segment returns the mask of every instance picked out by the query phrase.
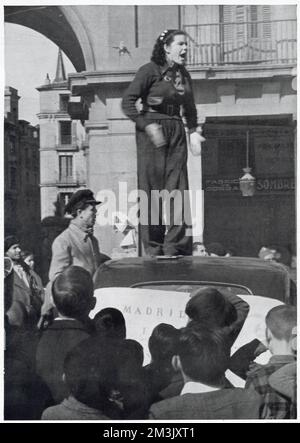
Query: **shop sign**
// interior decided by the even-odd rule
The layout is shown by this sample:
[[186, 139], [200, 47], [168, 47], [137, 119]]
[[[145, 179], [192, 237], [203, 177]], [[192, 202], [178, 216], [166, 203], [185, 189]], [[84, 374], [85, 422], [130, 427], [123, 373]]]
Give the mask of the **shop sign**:
[[[295, 178], [256, 178], [256, 192], [286, 192], [295, 190]], [[240, 191], [239, 182], [239, 178], [235, 179], [204, 179], [203, 187], [205, 192], [236, 191]]]

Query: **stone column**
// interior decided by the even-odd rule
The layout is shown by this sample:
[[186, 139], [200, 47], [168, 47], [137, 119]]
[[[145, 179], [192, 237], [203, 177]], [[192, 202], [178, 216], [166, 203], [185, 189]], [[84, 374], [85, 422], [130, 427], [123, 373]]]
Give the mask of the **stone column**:
[[[202, 189], [202, 155], [198, 156], [193, 156], [188, 149], [188, 166], [189, 188], [189, 192], [191, 208], [192, 215], [193, 231], [193, 240], [203, 242], [204, 218], [204, 193]], [[200, 121], [198, 121], [198, 126], [203, 126], [205, 122], [205, 117]], [[189, 143], [189, 137], [188, 139], [188, 145]]]

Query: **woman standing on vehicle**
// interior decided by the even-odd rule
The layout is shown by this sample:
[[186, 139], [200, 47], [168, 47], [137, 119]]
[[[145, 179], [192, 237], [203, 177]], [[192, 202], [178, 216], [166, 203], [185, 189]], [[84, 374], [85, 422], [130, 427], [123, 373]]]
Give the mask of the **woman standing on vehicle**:
[[[186, 230], [189, 226], [186, 222], [187, 214], [184, 215], [184, 191], [188, 189], [187, 164], [187, 141], [182, 116], [185, 118], [190, 137], [190, 147], [193, 155], [201, 155], [201, 142], [203, 138], [197, 130], [197, 114], [192, 89], [191, 78], [184, 66], [187, 54], [187, 41], [186, 34], [180, 30], [165, 30], [159, 36], [154, 46], [150, 62], [141, 67], [124, 95], [122, 105], [124, 113], [136, 123], [136, 132], [138, 167], [138, 188], [146, 192], [148, 197], [148, 208], [140, 207], [140, 211], [148, 210], [147, 224], [141, 225], [141, 236], [146, 252], [150, 255], [192, 255], [192, 235], [187, 235]], [[159, 191], [166, 190], [175, 197], [170, 203], [169, 214], [165, 214], [166, 224], [163, 219], [162, 202], [150, 197], [153, 190]], [[142, 111], [138, 111], [135, 104], [139, 98], [142, 103]], [[185, 211], [189, 216], [189, 209]]]

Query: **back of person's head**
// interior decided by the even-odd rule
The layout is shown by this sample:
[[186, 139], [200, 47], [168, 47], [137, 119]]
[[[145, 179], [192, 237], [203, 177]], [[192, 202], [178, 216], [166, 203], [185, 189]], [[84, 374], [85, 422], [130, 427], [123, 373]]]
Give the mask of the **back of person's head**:
[[295, 307], [287, 305], [281, 305], [271, 309], [268, 313], [266, 317], [266, 325], [272, 334], [277, 340], [282, 341], [289, 342], [292, 338], [293, 334], [293, 330], [297, 324], [297, 311]]
[[279, 263], [281, 263], [287, 266], [290, 266], [291, 264], [291, 254], [288, 248], [284, 246], [280, 245], [275, 245], [273, 248], [276, 250], [274, 260]]
[[160, 363], [171, 362], [172, 357], [176, 354], [178, 341], [179, 337], [180, 331], [173, 326], [169, 324], [161, 323], [154, 328], [148, 342], [148, 345], [152, 360], [152, 362], [156, 363]]
[[143, 418], [149, 407], [148, 390], [148, 386], [143, 367], [143, 361], [144, 357], [143, 348], [141, 344], [134, 340], [128, 339], [119, 341], [118, 359], [119, 363], [118, 368], [118, 389], [121, 395], [123, 406], [124, 418]]
[[239, 255], [237, 253], [237, 252], [236, 248], [232, 246], [228, 247], [226, 250], [226, 255], [224, 256], [228, 257], [231, 257]]
[[270, 261], [276, 260], [275, 259], [276, 251], [275, 249], [268, 246], [262, 246], [260, 250], [259, 249], [258, 257], [263, 260]]
[[207, 252], [210, 256], [220, 256], [222, 257], [226, 255], [226, 250], [222, 244], [217, 242], [213, 242], [209, 244], [208, 244], [206, 248]]
[[126, 326], [125, 319], [123, 315], [120, 310], [110, 307], [101, 310], [96, 314], [93, 321], [96, 331], [100, 336], [104, 337], [124, 339], [126, 338]]
[[144, 357], [143, 348], [141, 344], [134, 340], [125, 340], [119, 341], [118, 358], [119, 363], [118, 370], [118, 380], [119, 386], [121, 390], [134, 387], [138, 383], [141, 381], [143, 368], [142, 370], [143, 361]]
[[230, 356], [230, 350], [226, 335], [220, 330], [212, 330], [207, 327], [203, 327], [193, 322], [181, 330], [178, 345], [178, 354], [182, 371], [191, 380], [212, 386], [217, 386], [221, 385], [224, 374], [228, 367]]
[[121, 357], [124, 359], [124, 363], [127, 357], [132, 360], [134, 364], [138, 367], [142, 367], [144, 358], [144, 352], [143, 347], [138, 341], [131, 339], [125, 339], [121, 344], [121, 352], [120, 350]]
[[117, 353], [118, 346], [114, 341], [100, 340], [97, 338], [89, 338], [81, 342], [68, 353], [64, 362], [64, 373], [65, 381], [72, 395], [79, 401], [90, 407], [101, 410], [106, 415], [110, 405], [109, 399], [111, 391], [116, 387], [118, 360]]
[[91, 275], [84, 268], [77, 266], [71, 266], [57, 276], [52, 285], [52, 292], [53, 300], [58, 311], [62, 315], [73, 318], [78, 319], [86, 318], [90, 311], [94, 307], [95, 301], [93, 294], [93, 283]]
[[23, 251], [22, 249], [21, 255], [23, 259], [24, 259], [29, 256], [34, 254], [30, 251], [25, 249]]
[[231, 325], [237, 318], [237, 313], [235, 308], [217, 289], [209, 287], [204, 287], [191, 294], [191, 298], [186, 305], [185, 312], [190, 319], [202, 323], [207, 323], [212, 327], [220, 328]]

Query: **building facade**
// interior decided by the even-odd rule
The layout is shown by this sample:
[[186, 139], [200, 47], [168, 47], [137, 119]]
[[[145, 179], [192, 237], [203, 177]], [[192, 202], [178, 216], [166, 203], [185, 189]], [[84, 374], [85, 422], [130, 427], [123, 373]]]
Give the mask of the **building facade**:
[[48, 282], [48, 274], [51, 261], [53, 240], [68, 226], [70, 218], [65, 217], [64, 209], [70, 197], [77, 189], [86, 187], [87, 180], [88, 154], [84, 128], [80, 121], [72, 120], [68, 112], [68, 106], [70, 95], [61, 49], [58, 54], [55, 78], [51, 81], [47, 73], [44, 85], [37, 88], [40, 94], [40, 111], [38, 115], [40, 126], [40, 183], [41, 205], [40, 219], [41, 231], [41, 253], [42, 257], [40, 274], [44, 283]]
[[40, 229], [40, 201], [39, 178], [40, 165], [39, 154], [39, 127], [34, 127], [24, 120], [19, 120], [18, 105], [19, 98], [17, 90], [11, 87], [5, 87], [4, 143], [4, 213], [4, 224], [5, 236], [10, 235], [16, 235], [19, 239], [23, 248], [31, 250], [38, 256], [40, 251], [37, 246], [39, 241]]
[[[12, 14], [14, 7], [6, 7], [6, 20], [35, 28], [58, 44], [73, 63], [78, 73], [69, 75], [67, 87], [71, 94], [69, 112], [72, 118], [84, 120], [87, 137], [88, 151], [87, 184], [96, 194], [104, 189], [112, 190], [117, 198], [117, 208], [125, 202], [130, 191], [137, 188], [136, 146], [134, 125], [123, 114], [120, 106], [123, 93], [139, 67], [149, 60], [155, 39], [165, 29], [183, 28], [187, 33], [189, 42], [188, 68], [191, 73], [199, 118], [206, 140], [203, 146], [202, 161], [190, 160], [189, 181], [194, 191], [203, 189], [201, 198], [203, 237], [204, 242], [219, 241], [226, 247], [234, 247], [239, 255], [256, 255], [262, 245], [274, 243], [294, 248], [295, 242], [295, 188], [296, 94], [295, 86], [296, 48], [296, 5], [157, 5], [119, 6], [93, 5], [45, 7], [42, 11], [20, 10], [20, 14]], [[256, 179], [256, 191], [253, 197], [243, 197], [239, 189], [239, 178], [244, 174], [243, 169], [247, 165], [252, 168], [252, 174]], [[103, 252], [109, 253], [114, 247], [115, 238], [112, 226], [96, 227]], [[130, 55], [121, 53], [118, 49], [122, 41], [129, 50]], [[49, 160], [50, 169], [55, 169], [54, 163]]]
[[55, 79], [51, 82], [49, 76], [46, 77], [45, 84], [37, 88], [40, 94], [40, 111], [38, 115], [40, 123], [40, 159], [41, 175], [40, 179], [41, 197], [41, 220], [47, 217], [56, 216], [60, 217], [64, 215], [64, 208], [73, 192], [80, 188], [86, 186], [87, 166], [87, 146], [85, 142], [85, 132], [83, 127], [79, 121], [72, 120], [68, 112], [68, 105], [70, 94], [68, 87], [62, 54], [59, 49]]

